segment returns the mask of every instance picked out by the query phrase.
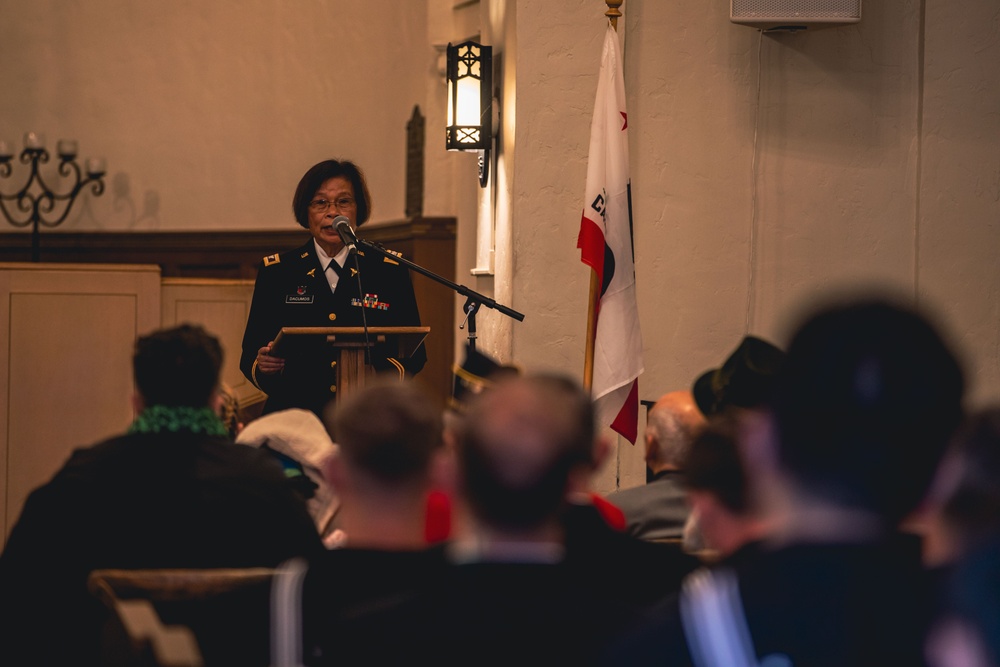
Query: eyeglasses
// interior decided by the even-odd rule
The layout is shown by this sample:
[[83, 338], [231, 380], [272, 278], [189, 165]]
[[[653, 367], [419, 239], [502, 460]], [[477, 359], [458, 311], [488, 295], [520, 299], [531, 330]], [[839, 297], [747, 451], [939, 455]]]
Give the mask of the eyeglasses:
[[332, 205], [338, 210], [350, 209], [356, 207], [356, 201], [351, 197], [344, 196], [339, 198], [332, 202], [322, 198], [313, 199], [309, 204], [309, 208], [313, 211], [319, 213], [326, 212]]

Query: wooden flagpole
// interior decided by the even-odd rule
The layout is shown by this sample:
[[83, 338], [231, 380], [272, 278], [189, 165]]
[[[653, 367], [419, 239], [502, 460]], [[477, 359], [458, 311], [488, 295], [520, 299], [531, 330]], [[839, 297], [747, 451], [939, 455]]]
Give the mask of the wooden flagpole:
[[[597, 305], [599, 301], [601, 286], [598, 281], [597, 273], [592, 270], [590, 278], [585, 363], [583, 377], [583, 385], [588, 392], [592, 387], [597, 318]], [[617, 30], [617, 21], [622, 14], [619, 8], [623, 4], [623, 0], [605, 0], [607, 7], [605, 14], [608, 18], [613, 29]]]

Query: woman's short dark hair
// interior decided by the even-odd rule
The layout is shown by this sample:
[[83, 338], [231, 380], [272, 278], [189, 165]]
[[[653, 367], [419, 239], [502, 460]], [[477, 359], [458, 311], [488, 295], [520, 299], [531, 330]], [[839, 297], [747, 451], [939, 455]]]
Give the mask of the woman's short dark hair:
[[309, 204], [323, 183], [332, 178], [343, 177], [351, 182], [357, 204], [357, 214], [355, 223], [358, 227], [369, 219], [372, 207], [371, 196], [364, 176], [359, 167], [352, 162], [332, 159], [320, 162], [309, 169], [301, 179], [296, 189], [293, 199], [293, 209], [296, 220], [304, 228], [309, 229]]

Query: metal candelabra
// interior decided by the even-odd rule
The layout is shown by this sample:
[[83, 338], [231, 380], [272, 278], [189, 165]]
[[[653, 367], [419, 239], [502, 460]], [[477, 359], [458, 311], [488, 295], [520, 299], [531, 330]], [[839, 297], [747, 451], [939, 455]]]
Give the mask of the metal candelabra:
[[[40, 226], [52, 228], [59, 226], [66, 218], [80, 192], [89, 184], [94, 195], [101, 195], [104, 190], [103, 176], [106, 172], [104, 159], [92, 158], [87, 160], [85, 176], [76, 161], [77, 143], [72, 140], [60, 140], [56, 146], [59, 159], [58, 172], [62, 177], [69, 177], [73, 183], [67, 191], [60, 193], [55, 191], [46, 184], [41, 175], [38, 165], [48, 163], [50, 156], [39, 135], [30, 132], [25, 135], [25, 146], [19, 157], [20, 162], [31, 167], [27, 180], [21, 188], [9, 194], [0, 191], [0, 208], [6, 218], [13, 226], [21, 228], [31, 226], [32, 240], [32, 262], [39, 262]], [[0, 179], [10, 179], [13, 173], [12, 162], [15, 155], [6, 142], [0, 140]]]

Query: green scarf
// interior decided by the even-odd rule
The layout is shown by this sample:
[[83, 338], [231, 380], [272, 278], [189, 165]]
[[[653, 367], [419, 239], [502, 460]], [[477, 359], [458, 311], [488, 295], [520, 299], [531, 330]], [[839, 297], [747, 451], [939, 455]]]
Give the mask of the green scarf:
[[228, 432], [220, 419], [210, 407], [171, 406], [155, 405], [145, 409], [129, 427], [128, 433], [199, 433], [215, 436], [228, 436]]

